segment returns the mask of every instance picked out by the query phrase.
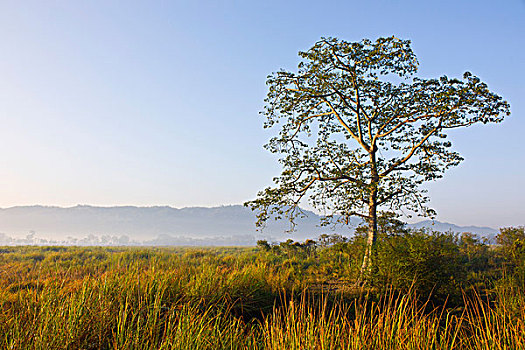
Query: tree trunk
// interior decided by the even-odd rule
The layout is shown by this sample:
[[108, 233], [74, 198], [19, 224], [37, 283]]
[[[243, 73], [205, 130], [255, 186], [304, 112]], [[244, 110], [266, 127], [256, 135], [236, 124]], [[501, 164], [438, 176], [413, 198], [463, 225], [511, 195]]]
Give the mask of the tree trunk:
[[359, 279], [365, 282], [369, 277], [372, 270], [372, 265], [374, 262], [374, 252], [378, 234], [377, 215], [377, 199], [379, 180], [377, 169], [375, 154], [375, 146], [370, 153], [371, 167], [371, 177], [369, 198], [368, 205], [369, 212], [368, 215], [368, 227], [367, 242]]
[[362, 278], [366, 279], [370, 274], [373, 262], [373, 258], [375, 246], [377, 239], [377, 234], [378, 230], [377, 225], [377, 190], [375, 187], [370, 194], [369, 203], [369, 210], [368, 227], [367, 242], [364, 256], [360, 274]]

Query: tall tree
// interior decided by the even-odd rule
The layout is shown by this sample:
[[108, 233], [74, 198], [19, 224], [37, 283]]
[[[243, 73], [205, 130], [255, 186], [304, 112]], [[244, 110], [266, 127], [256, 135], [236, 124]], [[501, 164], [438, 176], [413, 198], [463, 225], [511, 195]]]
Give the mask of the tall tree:
[[434, 211], [425, 206], [428, 200], [420, 186], [424, 182], [440, 178], [446, 169], [459, 164], [464, 159], [451, 148], [451, 142], [447, 140], [447, 132], [451, 129], [470, 126], [477, 123], [498, 123], [511, 112], [509, 104], [492, 91], [477, 77], [468, 72], [464, 74], [462, 80], [445, 77], [426, 79], [416, 77], [418, 62], [408, 40], [389, 37], [373, 41], [366, 39], [359, 42], [348, 42], [334, 38], [323, 38], [306, 52], [298, 52], [301, 59], [296, 72], [280, 71], [269, 76], [267, 82], [269, 88], [263, 113], [266, 118], [264, 128], [276, 129], [276, 134], [264, 147], [271, 152], [279, 155], [283, 173], [274, 179], [275, 186], [259, 192], [256, 199], [245, 204], [259, 211], [257, 224], [262, 224], [270, 217], [287, 217], [292, 222], [303, 213], [299, 207], [305, 198], [324, 215], [325, 222], [338, 222], [347, 223], [352, 216], [358, 216], [368, 223], [367, 246], [363, 259], [362, 272], [370, 270], [378, 229], [378, 209], [393, 211], [403, 210], [421, 215], [431, 215]]

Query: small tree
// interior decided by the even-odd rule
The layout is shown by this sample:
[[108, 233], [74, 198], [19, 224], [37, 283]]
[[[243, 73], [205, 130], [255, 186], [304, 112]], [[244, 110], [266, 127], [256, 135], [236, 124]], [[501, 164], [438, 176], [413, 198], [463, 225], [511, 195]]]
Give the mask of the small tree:
[[293, 224], [295, 218], [303, 214], [299, 206], [306, 197], [312, 206], [325, 214], [323, 223], [336, 222], [348, 223], [351, 216], [358, 216], [368, 223], [367, 247], [363, 260], [362, 271], [370, 270], [378, 229], [378, 209], [383, 208], [393, 211], [403, 209], [423, 215], [430, 215], [434, 212], [425, 206], [427, 199], [420, 186], [423, 182], [440, 178], [446, 169], [459, 164], [463, 157], [451, 149], [451, 142], [447, 140], [447, 130], [479, 123], [499, 122], [510, 113], [509, 104], [496, 94], [490, 91], [485, 83], [470, 73], [464, 73], [463, 80], [447, 78], [427, 79], [415, 77], [418, 62], [408, 40], [389, 37], [372, 41], [348, 42], [332, 38], [322, 38], [308, 51], [298, 53], [302, 59], [296, 72], [280, 71], [269, 76], [267, 82], [269, 89], [263, 114], [266, 120], [263, 127], [277, 129], [278, 133], [265, 146], [270, 152], [281, 155], [282, 173], [274, 179], [275, 186], [261, 191], [256, 199], [245, 204], [259, 211], [257, 224], [261, 225], [272, 215], [276, 218], [287, 217]]
[[500, 232], [496, 237], [497, 242], [501, 247], [505, 259], [510, 263], [510, 267], [513, 274], [518, 280], [522, 286], [525, 286], [525, 227], [521, 226], [522, 227], [512, 227], [500, 228]]

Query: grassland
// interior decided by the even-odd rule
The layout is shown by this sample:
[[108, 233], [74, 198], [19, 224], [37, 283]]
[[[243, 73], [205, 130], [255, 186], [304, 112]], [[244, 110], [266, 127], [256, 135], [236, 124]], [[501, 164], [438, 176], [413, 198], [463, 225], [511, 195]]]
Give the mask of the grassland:
[[[426, 290], [414, 279], [408, 287], [392, 278], [383, 283], [384, 276], [366, 288], [352, 288], [352, 241], [329, 244], [297, 243], [290, 242], [274, 245], [260, 244], [258, 248], [150, 248], [0, 247], [0, 348], [15, 349], [525, 349], [525, 298], [519, 280], [509, 277], [499, 265], [482, 271], [473, 266], [461, 276], [470, 283], [460, 286], [460, 298], [453, 302], [420, 294]], [[467, 251], [457, 240], [458, 254], [469, 255], [471, 262], [482, 252], [486, 258], [502, 264], [505, 259], [497, 260], [497, 250], [482, 248], [483, 244], [472, 245], [477, 251]]]

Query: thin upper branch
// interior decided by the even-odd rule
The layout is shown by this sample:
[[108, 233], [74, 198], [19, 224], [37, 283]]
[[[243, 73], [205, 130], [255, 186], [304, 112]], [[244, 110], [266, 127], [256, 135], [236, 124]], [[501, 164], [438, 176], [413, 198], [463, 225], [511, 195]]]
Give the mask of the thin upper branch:
[[368, 151], [369, 149], [368, 145], [361, 141], [358, 136], [354, 133], [348, 125], [337, 112], [333, 106], [329, 101], [325, 100], [326, 102], [329, 106], [333, 113], [339, 121], [342, 126], [348, 131], [352, 138], [354, 138], [364, 149]]
[[443, 119], [440, 119], [437, 125], [428, 132], [419, 142], [414, 145], [409, 153], [403, 158], [393, 164], [386, 170], [380, 174], [380, 177], [383, 177], [387, 175], [394, 170], [399, 166], [407, 162], [423, 144], [427, 140], [437, 131], [441, 128], [441, 124]]

